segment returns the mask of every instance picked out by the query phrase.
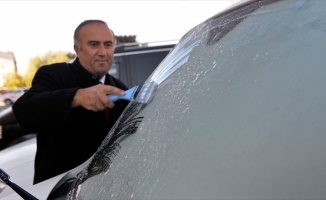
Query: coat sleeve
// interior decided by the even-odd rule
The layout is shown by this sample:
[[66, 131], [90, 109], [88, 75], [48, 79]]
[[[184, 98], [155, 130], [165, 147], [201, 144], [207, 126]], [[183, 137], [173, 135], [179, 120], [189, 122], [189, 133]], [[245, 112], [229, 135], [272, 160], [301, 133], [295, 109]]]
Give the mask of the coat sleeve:
[[71, 103], [76, 92], [80, 88], [74, 87], [69, 87], [65, 86], [65, 80], [63, 79], [69, 78], [66, 63], [59, 64], [51, 65], [41, 67], [36, 73], [32, 83], [32, 87], [13, 104], [12, 108], [15, 116], [19, 124], [25, 128], [39, 130], [37, 129], [47, 128], [64, 124], [75, 120], [72, 116], [71, 107]]

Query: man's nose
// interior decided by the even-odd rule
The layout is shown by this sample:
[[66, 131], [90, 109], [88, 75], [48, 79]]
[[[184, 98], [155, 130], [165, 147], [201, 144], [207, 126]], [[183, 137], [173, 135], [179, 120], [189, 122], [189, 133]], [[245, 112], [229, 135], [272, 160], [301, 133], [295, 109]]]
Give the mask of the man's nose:
[[101, 55], [106, 55], [107, 54], [107, 50], [104, 45], [100, 45], [98, 49], [98, 54]]

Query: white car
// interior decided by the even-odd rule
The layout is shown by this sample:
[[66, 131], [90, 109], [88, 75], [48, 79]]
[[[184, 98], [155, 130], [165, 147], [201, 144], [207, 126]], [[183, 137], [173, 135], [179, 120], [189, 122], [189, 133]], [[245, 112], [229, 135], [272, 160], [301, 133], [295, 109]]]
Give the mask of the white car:
[[[244, 1], [212, 17], [190, 30], [164, 59], [142, 86], [94, 155], [80, 166], [54, 178], [25, 189], [39, 199], [132, 199], [171, 200], [179, 199], [250, 200], [275, 200], [302, 199], [309, 200], [326, 199], [326, 125], [325, 121], [326, 117], [326, 0], [254, 0]], [[18, 199], [17, 195], [4, 197], [4, 199]]]
[[[0, 151], [0, 168], [8, 174], [12, 174], [14, 175], [11, 179], [11, 181], [24, 188], [33, 185], [34, 167], [34, 162], [36, 150], [36, 138], [34, 137], [32, 138], [14, 145]], [[1, 181], [0, 182], [0, 198], [5, 196], [14, 192], [11, 188]]]
[[3, 101], [7, 106], [11, 105], [21, 96], [29, 89], [27, 88], [22, 88], [15, 90], [2, 94], [1, 101]]

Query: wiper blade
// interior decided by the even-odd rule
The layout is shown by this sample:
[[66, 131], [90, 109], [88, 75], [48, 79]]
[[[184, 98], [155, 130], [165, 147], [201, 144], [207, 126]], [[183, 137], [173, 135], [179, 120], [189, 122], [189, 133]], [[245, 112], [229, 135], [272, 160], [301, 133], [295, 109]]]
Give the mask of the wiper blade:
[[5, 171], [0, 168], [0, 179], [4, 182], [10, 187], [18, 194], [24, 199], [27, 200], [38, 200], [38, 199], [26, 191], [16, 184], [10, 181], [10, 177]]

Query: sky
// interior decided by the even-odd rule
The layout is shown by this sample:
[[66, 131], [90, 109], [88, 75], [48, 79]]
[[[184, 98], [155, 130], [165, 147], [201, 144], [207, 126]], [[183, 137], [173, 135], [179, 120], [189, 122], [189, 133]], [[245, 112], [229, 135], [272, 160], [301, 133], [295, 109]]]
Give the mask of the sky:
[[0, 0], [0, 51], [5, 52], [10, 51], [14, 53], [17, 63], [18, 72], [24, 76], [31, 59], [37, 56], [42, 56], [49, 52], [65, 51], [74, 53], [73, 46], [73, 33], [76, 27], [83, 21], [87, 19], [99, 19], [106, 21], [115, 34], [120, 36], [129, 35], [135, 35], [138, 42], [151, 42], [177, 40], [193, 27], [237, 2], [237, 0], [166, 0], [162, 1], [156, 0], [147, 0], [143, 1], [135, 0], [102, 0], [98, 1], [84, 0], [58, 0], [54, 1], [48, 0], [38, 0], [34, 1], [28, 0]]

